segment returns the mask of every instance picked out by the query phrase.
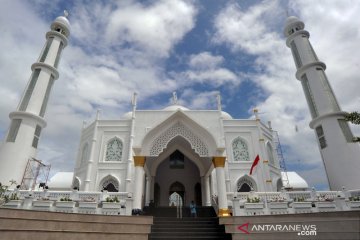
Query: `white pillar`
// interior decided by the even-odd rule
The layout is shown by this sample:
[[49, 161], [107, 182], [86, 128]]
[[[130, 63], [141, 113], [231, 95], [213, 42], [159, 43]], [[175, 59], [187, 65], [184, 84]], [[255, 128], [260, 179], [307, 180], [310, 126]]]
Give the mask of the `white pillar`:
[[152, 178], [151, 176], [147, 176], [146, 179], [146, 187], [145, 202], [145, 206], [149, 206], [149, 205], [151, 198], [151, 192]]
[[70, 33], [70, 24], [66, 17], [61, 16], [56, 18], [51, 25], [51, 29], [46, 35], [47, 40], [42, 52], [37, 62], [31, 65], [32, 73], [19, 105], [16, 110], [9, 115], [11, 122], [9, 130], [5, 139], [0, 149], [0, 182], [7, 185], [10, 180], [15, 180], [19, 185], [21, 182], [29, 159], [36, 158], [38, 144], [42, 129], [46, 127], [46, 121], [44, 117], [52, 87], [55, 81], [59, 76], [57, 69], [62, 50], [66, 47]]
[[225, 161], [225, 166], [224, 170], [225, 172], [226, 190], [227, 192], [231, 192], [231, 184], [229, 171], [228, 166], [228, 161]]
[[205, 176], [204, 179], [204, 192], [205, 202], [205, 206], [211, 206], [211, 202], [210, 189], [210, 178], [209, 176]]
[[144, 187], [144, 177], [145, 173], [144, 168], [145, 160], [146, 160], [145, 156], [134, 156], [135, 174], [135, 189], [134, 196], [133, 209], [137, 211], [142, 209], [142, 199]]
[[218, 216], [221, 217], [230, 216], [230, 213], [228, 207], [227, 200], [227, 196], [225, 178], [225, 173], [224, 169], [225, 163], [225, 157], [219, 156], [221, 157], [213, 157], [213, 163], [216, 170], [217, 183], [218, 191], [218, 210], [219, 208]]
[[131, 126], [129, 143], [128, 154], [128, 159], [126, 177], [126, 184], [125, 189], [126, 187], [126, 192], [132, 192], [133, 187], [132, 182], [133, 161], [133, 147], [135, 128], [135, 121], [136, 115], [135, 117], [137, 102], [137, 94], [135, 93], [133, 94], [132, 103], [132, 111]]

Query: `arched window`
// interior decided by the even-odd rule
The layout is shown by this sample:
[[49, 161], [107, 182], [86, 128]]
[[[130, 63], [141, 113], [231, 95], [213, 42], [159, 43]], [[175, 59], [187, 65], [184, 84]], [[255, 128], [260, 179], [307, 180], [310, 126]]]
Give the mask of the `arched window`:
[[106, 176], [100, 183], [100, 190], [107, 190], [109, 192], [118, 192], [119, 190], [119, 183], [117, 179], [112, 176], [108, 175], [110, 176]]
[[252, 190], [256, 191], [257, 189], [257, 188], [256, 184], [254, 180], [248, 176], [244, 176], [240, 178], [237, 184], [237, 192], [250, 192]]
[[282, 180], [283, 179], [279, 178], [276, 183], [277, 187], [277, 190], [278, 192], [282, 190], [283, 184]]
[[73, 181], [72, 188], [78, 190], [80, 190], [80, 181], [78, 177], [75, 177]]
[[270, 164], [274, 165], [275, 167], [275, 162], [273, 149], [270, 143], [267, 143], [266, 145], [267, 153], [269, 160]]
[[110, 140], [107, 145], [106, 156], [105, 161], [121, 161], [123, 148], [123, 145], [120, 139], [116, 138], [114, 138]]
[[80, 163], [81, 165], [85, 164], [88, 160], [89, 156], [89, 150], [88, 143], [85, 143], [85, 144], [82, 149], [81, 157], [81, 161]]
[[249, 161], [249, 156], [248, 147], [246, 143], [242, 138], [238, 137], [237, 138], [233, 140], [232, 145], [233, 153], [233, 157], [234, 161]]

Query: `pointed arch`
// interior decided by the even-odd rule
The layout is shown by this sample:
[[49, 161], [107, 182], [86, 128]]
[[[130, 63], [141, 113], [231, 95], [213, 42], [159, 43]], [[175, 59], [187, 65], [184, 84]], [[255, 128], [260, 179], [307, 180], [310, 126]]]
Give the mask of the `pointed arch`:
[[252, 190], [255, 191], [257, 191], [257, 186], [255, 180], [251, 177], [247, 175], [243, 175], [237, 182], [236, 187], [237, 187], [236, 191], [239, 192], [248, 192]]
[[72, 187], [74, 189], [80, 190], [81, 185], [81, 181], [79, 177], [75, 176], [73, 180]]
[[185, 191], [185, 188], [183, 184], [177, 181], [175, 182], [170, 185], [169, 192], [180, 192]]
[[114, 137], [107, 142], [106, 148], [105, 161], [112, 161], [112, 162], [116, 161], [120, 161], [122, 160], [123, 150], [123, 144], [121, 140], [117, 137]]
[[208, 156], [209, 154], [208, 148], [205, 143], [188, 128], [183, 124], [181, 122], [177, 122], [168, 129], [161, 135], [156, 138], [153, 142], [153, 144], [150, 150], [150, 156], [158, 156], [166, 147], [170, 141], [174, 138], [178, 136], [181, 136], [187, 140], [191, 145], [191, 146], [199, 156]]
[[199, 123], [191, 118], [185, 113], [180, 109], [173, 114], [165, 120], [161, 120], [157, 125], [151, 127], [150, 130], [143, 139], [141, 143], [140, 148], [141, 155], [152, 156], [158, 156], [166, 147], [171, 140], [179, 136], [185, 138], [190, 144], [192, 149], [201, 157], [210, 157], [216, 155], [218, 149], [217, 142], [214, 137], [206, 128], [202, 123]]
[[99, 186], [99, 190], [106, 190], [110, 192], [118, 192], [119, 190], [120, 181], [115, 177], [111, 175], [107, 175], [107, 176], [103, 178], [100, 182]]
[[236, 137], [232, 142], [233, 161], [250, 161], [249, 154], [248, 145], [245, 139], [244, 139], [240, 137]]
[[282, 189], [283, 187], [283, 182], [281, 177], [279, 177], [276, 181], [276, 189], [279, 193]]

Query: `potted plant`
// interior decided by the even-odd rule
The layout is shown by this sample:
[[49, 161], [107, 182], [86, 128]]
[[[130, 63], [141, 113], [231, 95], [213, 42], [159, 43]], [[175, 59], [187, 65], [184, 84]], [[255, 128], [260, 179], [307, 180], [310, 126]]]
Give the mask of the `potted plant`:
[[348, 204], [350, 208], [360, 208], [360, 196], [356, 196], [358, 197], [349, 197], [349, 201]]
[[47, 197], [43, 197], [41, 198], [40, 198], [35, 201], [33, 201], [33, 206], [35, 207], [48, 208], [52, 207], [54, 202], [48, 198]]
[[292, 199], [294, 200], [292, 204], [291, 203], [292, 208], [296, 209], [297, 210], [310, 210], [312, 207], [312, 202], [308, 201], [304, 201], [306, 200], [305, 197], [299, 197]]
[[4, 198], [5, 202], [4, 206], [15, 208], [16, 208], [20, 207], [23, 201], [19, 199], [17, 192], [14, 192], [9, 195], [10, 196], [5, 196]]
[[91, 197], [87, 197], [85, 198], [80, 201], [79, 202], [79, 208], [90, 209], [96, 209], [98, 204], [96, 200], [94, 199], [96, 198]]
[[269, 207], [271, 209], [287, 209], [288, 207], [288, 203], [286, 199], [282, 197], [276, 197], [271, 199], [270, 198]]
[[111, 197], [107, 197], [102, 203], [102, 208], [105, 209], [119, 209], [121, 207], [120, 202], [117, 196], [116, 196], [112, 198]]
[[336, 209], [336, 204], [335, 206], [334, 199], [330, 197], [329, 197], [326, 195], [321, 195], [316, 198], [316, 202], [315, 204], [319, 211], [331, 211]]
[[248, 196], [247, 201], [244, 205], [246, 209], [263, 209], [264, 207], [264, 203], [260, 201], [260, 198], [259, 197], [255, 197], [251, 198], [249, 197]]
[[73, 200], [68, 197], [63, 197], [65, 198], [60, 198], [60, 200], [58, 201], [56, 201], [56, 207], [61, 208], [74, 208], [75, 206], [75, 202]]

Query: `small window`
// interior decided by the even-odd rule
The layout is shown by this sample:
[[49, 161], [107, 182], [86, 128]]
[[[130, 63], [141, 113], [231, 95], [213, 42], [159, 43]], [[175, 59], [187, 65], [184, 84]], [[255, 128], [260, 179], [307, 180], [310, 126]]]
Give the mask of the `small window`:
[[40, 137], [41, 131], [41, 127], [38, 125], [37, 124], [35, 131], [33, 140], [32, 145], [34, 148], [37, 148], [39, 139]]
[[327, 145], [323, 129], [321, 125], [315, 128], [316, 132], [319, 142], [321, 149], [323, 149], [327, 147]]
[[318, 115], [318, 111], [316, 106], [314, 97], [312, 93], [308, 79], [305, 73], [301, 78], [301, 82], [305, 95], [310, 111], [312, 118], [316, 118]]
[[117, 138], [113, 138], [113, 139], [109, 141], [107, 145], [106, 156], [105, 161], [121, 161], [122, 157], [123, 149], [123, 144], [121, 140]]
[[185, 157], [180, 151], [176, 150], [175, 152], [170, 155], [170, 169], [184, 169], [184, 161]]
[[233, 140], [232, 144], [233, 156], [233, 160], [236, 161], [249, 161], [249, 154], [248, 147], [246, 143], [242, 138], [238, 137], [237, 138]]
[[34, 89], [41, 71], [40, 69], [35, 69], [32, 74], [32, 76], [22, 100], [20, 105], [19, 107], [19, 111], [25, 111], [28, 105]]
[[302, 67], [302, 63], [297, 47], [294, 41], [293, 40], [290, 44], [291, 49], [295, 62], [297, 68], [298, 68]]

